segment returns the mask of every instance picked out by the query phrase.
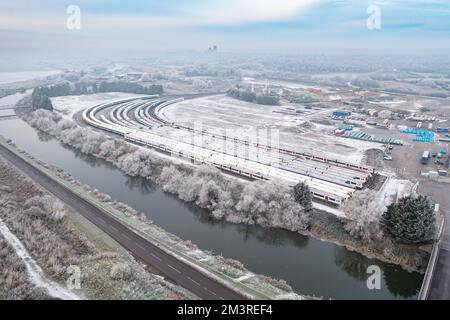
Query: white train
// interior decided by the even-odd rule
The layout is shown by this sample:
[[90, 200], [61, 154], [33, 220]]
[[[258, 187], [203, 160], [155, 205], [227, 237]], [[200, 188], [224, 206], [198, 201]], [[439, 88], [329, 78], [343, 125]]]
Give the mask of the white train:
[[[160, 136], [156, 134], [130, 127], [128, 124], [134, 123], [125, 115], [135, 107], [135, 117], [147, 107], [153, 104], [153, 107], [156, 102], [138, 102], [133, 99], [122, 100], [98, 105], [84, 110], [83, 113], [83, 118], [87, 123], [96, 128], [120, 135], [129, 141], [164, 151], [183, 158], [206, 164], [213, 165], [222, 170], [231, 172], [254, 179], [267, 180], [280, 180], [286, 182], [290, 187], [300, 182], [305, 182], [310, 188], [313, 197], [334, 204], [339, 205], [353, 193], [354, 189], [334, 183], [268, 165], [244, 159], [220, 152], [215, 151], [178, 141], [173, 139]], [[115, 108], [110, 112], [111, 120], [102, 115], [98, 119], [96, 114], [107, 108], [116, 106], [121, 105], [123, 106]]]

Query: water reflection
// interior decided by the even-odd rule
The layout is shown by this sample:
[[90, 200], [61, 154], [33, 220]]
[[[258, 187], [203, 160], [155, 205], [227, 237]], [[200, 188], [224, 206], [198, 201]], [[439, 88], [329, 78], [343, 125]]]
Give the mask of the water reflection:
[[41, 131], [37, 131], [37, 136], [39, 140], [39, 141], [44, 142], [48, 142], [55, 139], [54, 137], [46, 133]]
[[124, 175], [126, 176], [126, 180], [125, 184], [130, 190], [134, 190], [139, 191], [142, 195], [149, 194], [155, 192], [158, 188], [156, 184], [149, 180], [141, 177], [133, 177], [128, 175]]
[[337, 266], [338, 266], [349, 275], [354, 278], [362, 281], [366, 281], [367, 277], [367, 268], [372, 264], [377, 264], [373, 261], [368, 259], [362, 260], [360, 257], [360, 255], [354, 252], [347, 250], [343, 247], [336, 247], [335, 252], [335, 262]]
[[423, 277], [415, 273], [407, 273], [399, 268], [397, 267], [391, 267], [387, 268], [384, 268], [384, 277], [387, 287], [390, 292], [396, 296], [407, 297], [412, 297], [416, 296], [419, 292], [422, 283]]
[[369, 259], [361, 259], [360, 255], [354, 252], [349, 251], [342, 247], [337, 247], [335, 251], [335, 261], [337, 266], [338, 266], [350, 276], [361, 281], [366, 281], [370, 275], [366, 272], [370, 265], [375, 265], [379, 266], [383, 274], [384, 282], [389, 292], [395, 296], [399, 296], [404, 298], [415, 297], [418, 293], [423, 279], [421, 275], [416, 273], [410, 273], [406, 272], [399, 267], [381, 263], [380, 261]]

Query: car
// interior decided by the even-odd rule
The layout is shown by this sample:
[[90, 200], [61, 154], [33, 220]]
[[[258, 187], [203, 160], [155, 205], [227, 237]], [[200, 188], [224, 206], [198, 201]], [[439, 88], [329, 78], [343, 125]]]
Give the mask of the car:
[[387, 155], [386, 155], [382, 158], [385, 160], [392, 161], [393, 158], [391, 156]]

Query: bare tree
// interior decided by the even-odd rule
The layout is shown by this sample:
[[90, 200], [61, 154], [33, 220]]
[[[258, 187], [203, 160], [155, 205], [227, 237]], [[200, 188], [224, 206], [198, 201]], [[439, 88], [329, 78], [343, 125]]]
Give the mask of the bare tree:
[[386, 208], [383, 204], [375, 199], [376, 193], [375, 191], [366, 189], [366, 190], [355, 192], [351, 198], [345, 202], [342, 208], [346, 216], [345, 228], [352, 236], [367, 241], [381, 239], [383, 235], [380, 225], [380, 220], [382, 215]]

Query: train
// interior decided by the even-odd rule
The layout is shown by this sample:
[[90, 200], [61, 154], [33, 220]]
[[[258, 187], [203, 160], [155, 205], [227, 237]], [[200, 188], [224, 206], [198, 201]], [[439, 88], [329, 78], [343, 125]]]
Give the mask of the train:
[[[341, 184], [312, 176], [286, 168], [276, 167], [197, 146], [158, 135], [148, 130], [154, 126], [159, 125], [174, 126], [174, 124], [155, 116], [162, 108], [173, 103], [180, 102], [183, 98], [171, 100], [163, 100], [156, 96], [144, 98], [133, 98], [101, 104], [85, 109], [82, 114], [84, 121], [95, 128], [119, 135], [128, 141], [156, 149], [201, 164], [213, 165], [221, 170], [226, 171], [253, 179], [269, 181], [284, 181], [291, 187], [300, 182], [305, 182], [310, 188], [312, 197], [319, 200], [339, 206], [358, 188], [363, 188], [374, 169], [367, 166], [361, 166], [315, 156], [311, 154], [296, 152], [281, 148], [276, 151], [299, 157], [298, 162], [302, 163], [303, 159], [309, 159], [323, 164], [323, 168], [331, 168], [330, 174], [331, 178], [336, 170], [336, 180], [340, 175], [339, 170], [333, 168], [352, 169], [342, 174], [348, 174], [349, 178], [342, 178]], [[112, 108], [109, 113], [110, 119], [98, 113], [107, 108]], [[254, 146], [267, 149], [278, 149], [267, 145]], [[135, 119], [130, 119], [127, 114], [133, 112]], [[194, 128], [185, 128], [191, 132]], [[247, 145], [248, 141], [239, 141]], [[201, 134], [208, 134], [204, 129]], [[209, 133], [214, 136], [219, 136], [215, 133]], [[355, 173], [353, 177], [351, 172]]]

